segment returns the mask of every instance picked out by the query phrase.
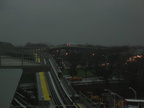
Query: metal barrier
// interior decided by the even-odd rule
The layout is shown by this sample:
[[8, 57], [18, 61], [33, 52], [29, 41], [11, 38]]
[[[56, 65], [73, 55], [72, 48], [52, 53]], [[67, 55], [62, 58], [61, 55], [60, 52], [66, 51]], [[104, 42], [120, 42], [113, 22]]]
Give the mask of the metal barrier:
[[5, 66], [25, 66], [23, 65], [28, 66], [34, 66], [40, 64], [40, 63], [35, 62], [35, 58], [33, 57], [27, 57], [25, 56], [20, 58], [18, 57], [4, 56], [0, 56], [0, 67]]
[[73, 88], [70, 83], [66, 78], [62, 77], [61, 80], [63, 83], [63, 84], [65, 87], [67, 91], [71, 96], [72, 97], [73, 95], [75, 99], [79, 98], [79, 96]]
[[[20, 66], [29, 65], [31, 64], [32, 66], [38, 64], [42, 64], [40, 63], [37, 62], [39, 58], [43, 58], [41, 57], [47, 54], [44, 54], [48, 52], [48, 48], [31, 48], [17, 47], [13, 47], [11, 48], [0, 48], [0, 67], [5, 66]], [[36, 55], [37, 53], [37, 57]]]

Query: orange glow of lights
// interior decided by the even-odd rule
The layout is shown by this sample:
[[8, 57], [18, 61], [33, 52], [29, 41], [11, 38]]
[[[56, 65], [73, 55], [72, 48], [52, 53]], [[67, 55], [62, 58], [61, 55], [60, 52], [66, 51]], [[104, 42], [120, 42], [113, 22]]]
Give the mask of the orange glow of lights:
[[130, 57], [127, 61], [127, 62], [131, 62], [136, 60], [138, 58], [142, 58], [144, 56], [140, 55], [135, 55], [137, 56]]

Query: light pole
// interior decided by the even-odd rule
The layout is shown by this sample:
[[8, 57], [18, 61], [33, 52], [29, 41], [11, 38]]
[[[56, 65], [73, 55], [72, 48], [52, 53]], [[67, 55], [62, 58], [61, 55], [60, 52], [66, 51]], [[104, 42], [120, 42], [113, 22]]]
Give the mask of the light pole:
[[101, 56], [105, 57], [106, 61], [108, 61], [108, 57], [104, 55]]
[[104, 55], [102, 55], [105, 59], [105, 65], [107, 65], [108, 61], [108, 57]]
[[131, 87], [128, 88], [130, 89], [134, 92], [135, 96], [135, 99], [137, 99], [137, 94], [136, 90], [135, 90]]
[[114, 108], [116, 108], [116, 96], [120, 98], [121, 99], [121, 103], [122, 107], [123, 108], [124, 105], [123, 104], [124, 100], [123, 102], [123, 97], [122, 97], [116, 93], [115, 93], [108, 89], [103, 89], [106, 91], [110, 92], [110, 94], [114, 96]]
[[115, 95], [114, 94], [111, 90], [107, 89], [104, 89], [104, 91], [106, 91], [110, 92], [110, 94], [114, 96], [114, 108], [115, 108], [116, 103], [115, 99]]

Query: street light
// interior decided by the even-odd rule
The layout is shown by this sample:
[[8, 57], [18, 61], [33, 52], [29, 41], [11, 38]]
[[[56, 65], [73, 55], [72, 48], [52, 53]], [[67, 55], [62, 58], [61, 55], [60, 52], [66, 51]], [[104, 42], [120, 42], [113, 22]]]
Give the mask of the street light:
[[114, 108], [115, 108], [116, 103], [115, 99], [115, 95], [112, 91], [108, 89], [104, 89], [104, 91], [106, 91], [110, 92], [110, 94], [114, 96]]
[[103, 89], [106, 91], [110, 92], [110, 94], [114, 96], [114, 108], [116, 108], [116, 96], [120, 98], [121, 99], [122, 107], [123, 108], [123, 104], [124, 100], [123, 102], [123, 97], [122, 97], [116, 93], [115, 93], [108, 89]]
[[108, 61], [108, 57], [104, 55], [101, 56], [105, 57], [106, 61]]
[[130, 89], [134, 92], [135, 96], [135, 99], [137, 99], [137, 94], [136, 90], [135, 90], [131, 87], [128, 88]]

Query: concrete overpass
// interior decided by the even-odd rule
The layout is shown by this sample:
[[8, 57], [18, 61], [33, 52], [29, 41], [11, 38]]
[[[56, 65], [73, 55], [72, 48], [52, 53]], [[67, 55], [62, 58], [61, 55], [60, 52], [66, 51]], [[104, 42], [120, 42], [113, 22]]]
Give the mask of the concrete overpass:
[[[69, 94], [72, 93], [74, 93], [74, 91], [67, 90], [71, 88], [69, 86], [68, 88], [68, 83], [66, 84], [67, 83], [64, 84], [63, 78], [60, 71], [53, 58], [51, 57], [50, 59], [48, 53], [45, 53], [45, 49], [41, 50], [42, 49], [38, 49], [22, 50], [23, 49], [18, 50], [14, 48], [15, 49], [9, 50], [7, 50], [3, 52], [1, 52], [0, 59], [0, 68], [1, 80], [0, 82], [2, 82], [5, 80], [1, 78], [4, 77], [6, 77], [5, 82], [10, 82], [6, 85], [11, 85], [11, 82], [14, 81], [13, 84], [14, 85], [12, 89], [10, 89], [10, 86], [6, 86], [4, 89], [3, 86], [0, 86], [2, 89], [3, 87], [3, 91], [1, 91], [0, 97], [4, 97], [3, 96], [2, 94], [6, 94], [11, 91], [12, 94], [8, 102], [6, 98], [6, 103], [1, 105], [6, 105], [6, 107], [4, 106], [1, 107], [6, 108], [9, 104], [10, 106], [10, 102], [13, 97], [15, 93], [15, 91], [19, 84], [20, 78], [22, 74], [31, 71], [29, 72], [33, 72], [37, 73], [38, 89], [40, 99], [45, 99], [41, 101], [42, 107], [40, 104], [39, 108], [43, 107], [43, 108], [52, 108], [59, 107], [68, 108], [66, 107], [73, 108], [78, 108], [78, 104], [80, 108], [92, 108], [88, 103], [85, 107], [85, 105], [81, 105], [77, 102], [73, 101], [73, 94]], [[55, 102], [52, 104], [57, 104], [54, 106], [53, 105], [50, 107], [48, 105], [51, 100], [53, 98]], [[16, 74], [19, 73], [18, 76], [13, 75]], [[25, 105], [20, 104], [23, 106], [21, 107], [25, 107]], [[49, 91], [51, 91], [51, 93], [49, 96]], [[17, 78], [15, 78], [11, 76], [15, 76]], [[8, 90], [10, 91], [5, 91], [5, 89]], [[18, 101], [16, 98], [15, 100], [18, 102]], [[20, 97], [21, 95], [17, 96]], [[50, 89], [53, 88], [52, 90]], [[51, 95], [54, 94], [53, 96]], [[16, 79], [16, 83], [15, 81]], [[67, 88], [66, 86], [67, 84]]]

